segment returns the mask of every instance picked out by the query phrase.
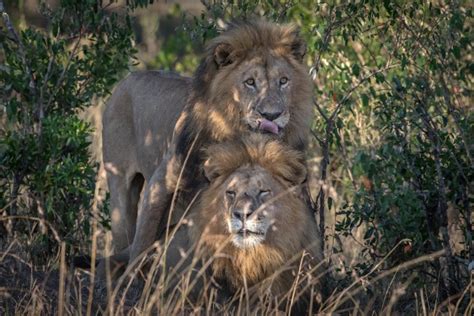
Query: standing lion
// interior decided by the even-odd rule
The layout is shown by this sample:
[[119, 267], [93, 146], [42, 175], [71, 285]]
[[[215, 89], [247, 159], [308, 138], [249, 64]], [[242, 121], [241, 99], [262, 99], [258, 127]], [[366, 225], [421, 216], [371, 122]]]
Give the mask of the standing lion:
[[[201, 147], [254, 133], [265, 133], [288, 144], [296, 150], [305, 151], [312, 117], [312, 84], [303, 61], [305, 45], [294, 26], [280, 25], [259, 21], [233, 25], [209, 44], [205, 55], [193, 78], [153, 71], [133, 73], [120, 83], [110, 98], [103, 117], [103, 159], [111, 196], [112, 224], [115, 252], [130, 247], [130, 261], [134, 260], [152, 244], [156, 237], [174, 217], [172, 210], [175, 201], [187, 203], [206, 182], [200, 167], [203, 163]], [[140, 195], [144, 187], [143, 199], [139, 206]]]

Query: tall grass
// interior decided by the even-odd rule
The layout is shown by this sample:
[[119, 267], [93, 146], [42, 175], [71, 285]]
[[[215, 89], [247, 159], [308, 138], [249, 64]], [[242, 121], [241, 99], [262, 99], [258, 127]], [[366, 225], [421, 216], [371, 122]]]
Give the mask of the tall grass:
[[[407, 291], [416, 273], [415, 267], [437, 260], [444, 254], [442, 250], [404, 262], [381, 273], [377, 268], [396, 252], [395, 248], [364, 276], [355, 278], [351, 283], [340, 286], [333, 276], [335, 267], [328, 267], [322, 271], [319, 266], [303, 269], [303, 257], [294, 258], [269, 278], [257, 286], [245, 286], [231, 296], [222, 297], [224, 292], [207, 269], [215, 256], [203, 261], [188, 257], [200, 252], [199, 244], [187, 251], [183, 250], [183, 257], [174, 267], [167, 266], [166, 253], [172, 245], [175, 230], [171, 232], [166, 244], [158, 242], [145, 254], [129, 265], [123, 274], [116, 278], [110, 275], [111, 269], [107, 268], [108, 276], [104, 279], [97, 280], [94, 270], [73, 269], [65, 255], [64, 244], [59, 246], [60, 252], [43, 267], [35, 267], [18, 256], [20, 242], [14, 239], [0, 256], [0, 278], [10, 277], [11, 281], [1, 285], [0, 290], [1, 303], [0, 310], [3, 314], [27, 315], [48, 314], [68, 315], [104, 313], [110, 315], [146, 315], [150, 314], [169, 315], [197, 314], [248, 315], [273, 315], [292, 314], [300, 298], [309, 293], [311, 299], [306, 307], [308, 314], [346, 314], [362, 315], [373, 313], [386, 315], [402, 313], [421, 315], [435, 315], [439, 313], [451, 315], [469, 314], [473, 311], [472, 283], [465, 288], [462, 293], [445, 301], [433, 302], [431, 297], [436, 289], [426, 287], [416, 292]], [[270, 294], [272, 283], [282, 272], [298, 266], [290, 291], [277, 296]], [[321, 280], [328, 291], [322, 301], [319, 289]], [[93, 252], [92, 257], [101, 257]]]

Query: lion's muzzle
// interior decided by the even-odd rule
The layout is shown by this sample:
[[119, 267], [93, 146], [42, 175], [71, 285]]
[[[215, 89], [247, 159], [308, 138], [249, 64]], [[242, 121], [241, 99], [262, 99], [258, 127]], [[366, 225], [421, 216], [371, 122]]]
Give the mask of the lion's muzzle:
[[229, 221], [229, 231], [233, 236], [232, 240], [235, 245], [240, 248], [246, 248], [258, 245], [265, 240], [265, 236], [269, 226], [269, 222], [256, 201], [252, 199], [248, 199], [232, 209]]
[[259, 130], [277, 135], [278, 134], [280, 129], [278, 125], [272, 121], [265, 119], [261, 119], [258, 126]]

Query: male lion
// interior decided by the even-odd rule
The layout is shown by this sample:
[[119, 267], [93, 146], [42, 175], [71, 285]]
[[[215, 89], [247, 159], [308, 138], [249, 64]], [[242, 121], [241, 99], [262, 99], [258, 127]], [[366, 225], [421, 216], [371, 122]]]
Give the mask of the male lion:
[[[204, 173], [210, 183], [202, 192], [187, 218], [188, 225], [180, 225], [165, 248], [165, 235], [160, 239], [161, 249], [166, 249], [164, 260], [166, 275], [163, 283], [169, 292], [182, 295], [177, 289], [186, 289], [194, 282], [195, 286], [187, 292], [191, 301], [207, 295], [204, 284], [219, 284], [219, 300], [237, 296], [245, 288], [248, 293], [257, 293], [251, 297], [256, 300], [266, 294], [279, 298], [280, 302], [288, 302], [285, 297], [294, 289], [297, 293], [295, 301], [305, 302], [297, 297], [307, 298], [308, 289], [313, 289], [314, 295], [320, 296], [319, 275], [322, 269], [322, 253], [318, 227], [312, 213], [300, 198], [301, 186], [307, 174], [302, 153], [266, 136], [260, 135], [251, 135], [239, 140], [223, 142], [209, 146], [204, 152]], [[126, 251], [112, 259], [111, 263], [116, 264], [128, 256]], [[164, 254], [158, 251], [159, 259]], [[307, 286], [306, 291], [301, 289]]]
[[[312, 85], [303, 62], [305, 46], [294, 26], [280, 25], [260, 21], [233, 25], [209, 44], [206, 53], [192, 80], [178, 75], [150, 71], [133, 73], [120, 83], [110, 98], [103, 117], [103, 159], [111, 195], [112, 229], [116, 253], [130, 246], [130, 260], [134, 259], [152, 244], [158, 232], [163, 229], [171, 208], [174, 193], [179, 192], [180, 200], [189, 201], [205, 182], [200, 167], [203, 161], [200, 147], [241, 136], [246, 133], [268, 133], [300, 151], [305, 150], [312, 114]], [[143, 199], [138, 209], [138, 202], [144, 185]]]
[[210, 146], [206, 152], [208, 158], [204, 165], [204, 171], [211, 184], [202, 194], [197, 209], [191, 214], [190, 241], [198, 241], [198, 249], [208, 258], [213, 256], [211, 267], [214, 276], [225, 280], [228, 286], [235, 290], [247, 286], [251, 287], [272, 276], [271, 293], [276, 294], [287, 293], [295, 281], [295, 270], [298, 266], [303, 252], [307, 253], [308, 261], [315, 265], [322, 264], [322, 254], [319, 230], [313, 215], [300, 196], [303, 182], [306, 176], [306, 169], [302, 153], [290, 148], [279, 142], [260, 135], [253, 135], [238, 141], [221, 143]]
[[[302, 154], [275, 140], [259, 135], [252, 135], [241, 140], [211, 145], [205, 152], [207, 158], [204, 164], [204, 172], [210, 183], [209, 187], [204, 189], [197, 205], [190, 215], [190, 225], [177, 233], [176, 238], [177, 242], [168, 246], [167, 267], [179, 267], [179, 251], [194, 243], [195, 251], [194, 256], [199, 258], [202, 265], [210, 261], [208, 274], [232, 296], [245, 288], [250, 292], [256, 291], [255, 299], [265, 293], [281, 298], [294, 289], [299, 293], [304, 284], [319, 294], [320, 289], [318, 273], [322, 270], [322, 257], [320, 237], [315, 219], [305, 203], [300, 199], [301, 186], [306, 176], [306, 170]], [[301, 281], [299, 285], [295, 285], [296, 279], [312, 268], [312, 279]], [[202, 287], [197, 287], [195, 295], [202, 295]], [[183, 230], [188, 230], [188, 240], [182, 237]], [[182, 271], [176, 270], [176, 276], [183, 276]], [[300, 265], [305, 252], [304, 265]]]

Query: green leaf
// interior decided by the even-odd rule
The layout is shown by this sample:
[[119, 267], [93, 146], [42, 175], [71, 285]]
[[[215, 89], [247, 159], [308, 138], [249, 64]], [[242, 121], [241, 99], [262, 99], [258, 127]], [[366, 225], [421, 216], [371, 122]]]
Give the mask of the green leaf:
[[379, 83], [383, 83], [385, 80], [385, 75], [382, 73], [380, 72], [375, 74], [376, 82]]
[[363, 107], [366, 108], [368, 107], [369, 103], [369, 98], [367, 94], [361, 94], [361, 98]]
[[354, 76], [358, 77], [360, 73], [360, 66], [356, 63], [357, 64], [353, 64], [352, 68], [352, 72]]

